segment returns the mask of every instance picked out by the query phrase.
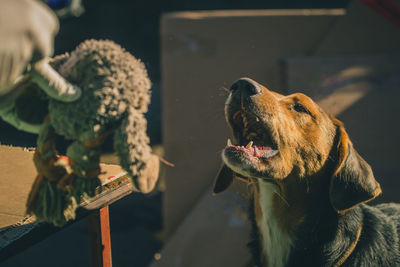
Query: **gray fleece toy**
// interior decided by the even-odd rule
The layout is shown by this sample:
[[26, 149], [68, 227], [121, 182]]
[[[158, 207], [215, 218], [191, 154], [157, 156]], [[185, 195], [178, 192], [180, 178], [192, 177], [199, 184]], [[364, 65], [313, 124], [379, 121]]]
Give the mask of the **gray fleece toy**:
[[[37, 219], [59, 225], [65, 224], [68, 219], [74, 218], [76, 205], [84, 193], [92, 197], [100, 184], [98, 177], [101, 171], [99, 165], [101, 150], [101, 145], [107, 136], [113, 135], [115, 149], [121, 165], [132, 179], [134, 185], [140, 191], [146, 193], [153, 189], [158, 177], [159, 162], [157, 157], [151, 154], [151, 150], [146, 132], [147, 122], [144, 116], [150, 100], [150, 91], [151, 83], [148, 77], [144, 64], [118, 45], [111, 41], [87, 40], [79, 45], [73, 52], [55, 57], [50, 63], [51, 67], [59, 73], [68, 83], [79, 88], [82, 92], [80, 98], [68, 103], [59, 101], [53, 98], [42, 97], [48, 105], [47, 116], [40, 129], [34, 161], [39, 174], [32, 188], [27, 205], [27, 211], [36, 215]], [[56, 134], [74, 141], [67, 147], [67, 160], [57, 154], [54, 139]], [[47, 86], [57, 86], [57, 80], [44, 79], [41, 74], [36, 72], [31, 74], [36, 84], [43, 88]], [[20, 109], [24, 109], [24, 104], [19, 104]], [[22, 118], [24, 112], [20, 112]]]

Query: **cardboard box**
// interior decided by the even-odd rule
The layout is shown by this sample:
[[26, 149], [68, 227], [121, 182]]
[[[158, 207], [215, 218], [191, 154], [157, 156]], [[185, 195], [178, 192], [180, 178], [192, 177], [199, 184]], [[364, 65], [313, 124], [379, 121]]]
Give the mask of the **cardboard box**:
[[332, 10], [262, 10], [228, 11], [180, 12], [163, 15], [161, 22], [162, 58], [162, 72], [163, 142], [165, 149], [165, 158], [175, 164], [175, 168], [169, 168], [166, 172], [166, 190], [164, 194], [164, 229], [166, 234], [173, 232], [195, 203], [210, 185], [220, 165], [220, 152], [225, 145], [229, 132], [225, 122], [223, 110], [228, 88], [238, 78], [248, 76], [279, 92], [283, 79], [281, 61], [283, 57], [293, 55], [308, 55], [313, 51], [335, 20], [343, 16], [346, 12], [340, 8]]

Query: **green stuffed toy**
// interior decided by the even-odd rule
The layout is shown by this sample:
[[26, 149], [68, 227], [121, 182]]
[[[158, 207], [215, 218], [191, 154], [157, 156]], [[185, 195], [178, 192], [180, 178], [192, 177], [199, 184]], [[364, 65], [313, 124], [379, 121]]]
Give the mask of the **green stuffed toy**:
[[[38, 62], [28, 75], [33, 79], [24, 83], [24, 92], [16, 101], [16, 115], [25, 123], [36, 125], [40, 122], [40, 127], [34, 159], [38, 174], [29, 196], [27, 206], [27, 212], [35, 215], [38, 221], [49, 222], [61, 227], [70, 219], [74, 218], [77, 205], [83, 195], [93, 196], [100, 185], [98, 177], [101, 171], [99, 163], [102, 143], [108, 136], [113, 135], [115, 150], [120, 160], [121, 165], [132, 179], [134, 186], [145, 194], [153, 189], [158, 178], [159, 161], [156, 156], [152, 155], [148, 137], [146, 133], [147, 122], [144, 116], [150, 100], [150, 82], [144, 64], [112, 41], [87, 40], [79, 45], [73, 52], [58, 56], [48, 62]], [[58, 155], [54, 139], [57, 134], [73, 141], [67, 148], [66, 158]], [[72, 91], [81, 91], [81, 95], [68, 102], [57, 100], [57, 93]], [[63, 90], [52, 90], [59, 87]]]

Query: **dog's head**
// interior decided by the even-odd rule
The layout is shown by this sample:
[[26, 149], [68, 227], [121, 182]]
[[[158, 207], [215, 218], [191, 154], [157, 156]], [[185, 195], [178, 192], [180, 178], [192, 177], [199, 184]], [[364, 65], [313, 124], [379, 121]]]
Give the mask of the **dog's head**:
[[243, 78], [232, 84], [225, 108], [226, 120], [233, 133], [233, 140], [228, 139], [228, 143], [222, 154], [224, 164], [217, 177], [214, 188], [215, 193], [221, 192], [227, 188], [235, 176], [263, 179], [276, 183], [282, 182], [290, 176], [300, 180], [313, 177], [318, 177], [330, 170], [330, 198], [333, 208], [339, 211], [344, 211], [360, 203], [373, 199], [381, 192], [379, 184], [375, 181], [371, 168], [355, 151], [341, 122], [326, 113], [314, 102], [304, 94], [294, 94], [286, 96], [271, 91], [249, 78]]

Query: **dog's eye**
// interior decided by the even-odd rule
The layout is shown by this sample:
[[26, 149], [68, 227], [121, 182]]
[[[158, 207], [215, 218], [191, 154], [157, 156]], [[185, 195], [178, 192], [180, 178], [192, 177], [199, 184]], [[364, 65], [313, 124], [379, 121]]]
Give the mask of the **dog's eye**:
[[301, 113], [305, 113], [310, 114], [310, 112], [302, 105], [298, 103], [297, 103], [293, 105], [293, 109], [297, 112]]

